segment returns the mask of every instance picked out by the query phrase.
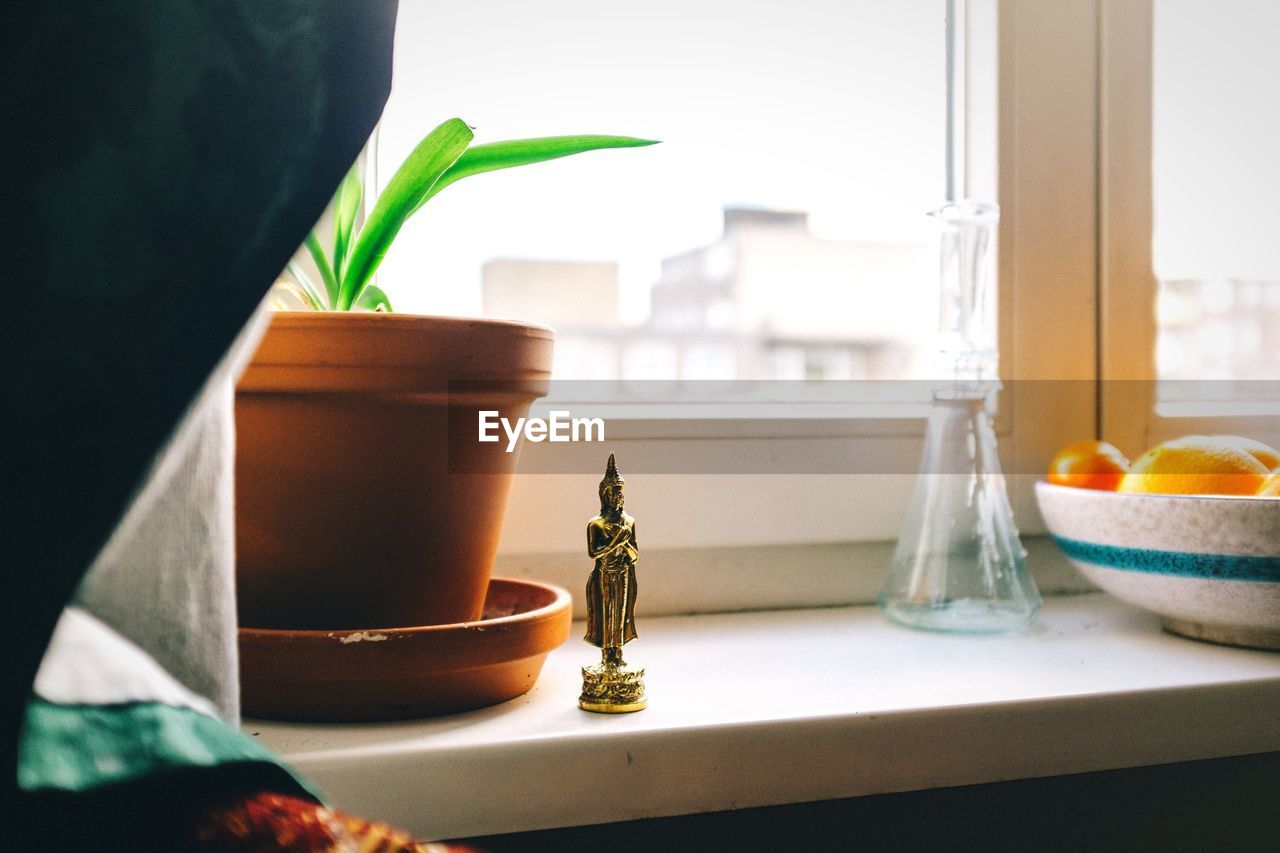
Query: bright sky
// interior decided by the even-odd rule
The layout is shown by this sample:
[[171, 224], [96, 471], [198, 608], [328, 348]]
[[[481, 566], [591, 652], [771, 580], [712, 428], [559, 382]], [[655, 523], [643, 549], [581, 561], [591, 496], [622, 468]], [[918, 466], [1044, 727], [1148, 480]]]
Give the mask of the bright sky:
[[398, 310], [435, 313], [478, 313], [480, 264], [494, 256], [622, 261], [624, 315], [640, 321], [660, 258], [712, 241], [720, 234], [722, 205], [736, 203], [810, 210], [815, 232], [836, 237], [923, 239], [933, 233], [923, 213], [940, 203], [943, 194], [944, 0], [650, 0], [644, 3], [602, 3], [597, 0], [509, 0], [448, 4], [409, 0], [401, 4], [393, 93], [383, 122], [380, 155], [382, 181], [424, 134], [445, 118], [457, 115], [476, 127], [477, 141], [573, 133], [623, 134], [662, 139], [661, 146], [638, 150], [608, 151], [469, 179], [442, 192], [405, 228], [385, 262], [381, 280]]
[[1280, 168], [1276, 165], [1280, 142], [1280, 52], [1276, 47], [1280, 32], [1280, 4], [1274, 0], [1156, 0], [1155, 9], [1154, 99], [1155, 261], [1157, 275], [1163, 278], [1234, 277], [1280, 279]]
[[[922, 213], [940, 202], [943, 188], [943, 0], [656, 0], [627, 4], [594, 0], [501, 0], [448, 4], [410, 0], [401, 4], [393, 93], [382, 126], [381, 181], [424, 134], [446, 117], [460, 116], [476, 127], [478, 141], [569, 133], [618, 133], [662, 139], [654, 149], [603, 152], [466, 180], [432, 201], [405, 229], [383, 266], [382, 282], [400, 311], [478, 313], [480, 264], [498, 256], [622, 261], [624, 315], [641, 321], [660, 258], [716, 239], [723, 204], [740, 203], [810, 210], [815, 231], [832, 237], [926, 239], [933, 234]], [[1280, 133], [1280, 99], [1273, 94], [1280, 72], [1280, 3], [1273, 0], [1156, 0], [1155, 110], [1156, 266], [1161, 278], [1239, 275], [1280, 278], [1280, 170], [1274, 166]]]

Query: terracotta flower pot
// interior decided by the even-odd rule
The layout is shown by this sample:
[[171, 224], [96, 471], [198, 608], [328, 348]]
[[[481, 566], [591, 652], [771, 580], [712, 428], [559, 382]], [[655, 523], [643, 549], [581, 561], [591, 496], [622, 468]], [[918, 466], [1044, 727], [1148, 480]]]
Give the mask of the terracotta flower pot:
[[522, 695], [534, 686], [549, 652], [563, 644], [570, 634], [572, 597], [565, 589], [531, 581], [495, 578], [490, 581], [483, 619], [473, 622], [364, 631], [294, 630], [241, 628], [239, 635], [243, 708], [246, 715], [266, 719], [337, 722], [413, 718], [485, 707]]
[[505, 418], [524, 417], [534, 399], [547, 393], [554, 337], [550, 329], [519, 323], [392, 314], [277, 312], [237, 390], [236, 518], [239, 624], [259, 628], [322, 629], [397, 627], [454, 623], [480, 618], [517, 453], [506, 453], [506, 442], [480, 443], [477, 439], [478, 410], [495, 408]]

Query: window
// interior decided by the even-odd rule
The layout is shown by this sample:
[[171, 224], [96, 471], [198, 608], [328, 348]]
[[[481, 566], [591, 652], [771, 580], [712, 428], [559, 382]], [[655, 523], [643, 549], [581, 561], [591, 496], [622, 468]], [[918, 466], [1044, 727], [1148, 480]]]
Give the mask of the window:
[[1280, 22], [1275, 4], [1235, 0], [1211, 4], [1174, 0], [1145, 0], [1141, 2], [1105, 4], [1103, 127], [1100, 142], [1103, 159], [1100, 227], [1110, 245], [1102, 257], [1102, 374], [1113, 381], [1103, 385], [1103, 431], [1138, 449], [1177, 435], [1201, 432], [1236, 432], [1273, 442], [1280, 438], [1280, 349], [1280, 255], [1273, 237], [1280, 225], [1273, 201], [1280, 184], [1268, 148], [1280, 124], [1280, 108], [1264, 92], [1280, 66], [1265, 38]]
[[937, 304], [927, 211], [940, 203], [944, 189], [944, 0], [809, 0], [803, 3], [660, 0], [633, 7], [578, 0], [499, 0], [482, 4], [403, 4], [399, 18], [394, 90], [380, 128], [379, 160], [396, 164], [433, 123], [457, 114], [476, 126], [479, 140], [584, 132], [619, 133], [660, 138], [665, 144], [639, 152], [611, 152], [470, 181], [463, 191], [449, 190], [411, 222], [379, 276], [399, 310], [483, 315], [547, 323], [558, 330], [557, 379], [901, 379], [924, 375], [935, 331]]
[[1280, 100], [1259, 95], [1259, 83], [1280, 79], [1280, 56], [1275, 52], [1272, 36], [1280, 30], [1280, 5], [1252, 0], [1227, 0], [1210, 4], [1173, 0], [1162, 0], [1154, 6], [1152, 134], [1154, 194], [1154, 267], [1158, 283], [1156, 363], [1161, 403], [1262, 395], [1267, 386], [1246, 383], [1280, 378], [1280, 205], [1280, 171], [1275, 168], [1275, 141], [1280, 135]]
[[[557, 301], [556, 310], [617, 319], [613, 332], [561, 338], [558, 371], [587, 378], [777, 376], [820, 378], [918, 374], [910, 362], [932, 338], [934, 294], [911, 295], [902, 305], [927, 304], [928, 332], [892, 331], [907, 346], [895, 356], [831, 339], [834, 331], [866, 338], [853, 302], [806, 310], [805, 298], [782, 302], [777, 319], [809, 336], [777, 335], [766, 351], [743, 354], [737, 334], [761, 309], [747, 295], [772, 267], [786, 273], [849, 248], [842, 243], [891, 237], [880, 258], [904, 276], [910, 253], [898, 242], [941, 195], [943, 0], [902, 3], [653, 4], [623, 11], [563, 0], [554, 11], [508, 3], [509, 29], [527, 37], [512, 44], [431, 38], [432, 51], [405, 49], [406, 33], [487, 32], [464, 5], [445, 10], [403, 9], [397, 85], [382, 131], [384, 161], [394, 162], [429, 121], [464, 114], [488, 139], [581, 130], [652, 134], [669, 143], [628, 160], [626, 151], [479, 180], [465, 192], [443, 194], [405, 236], [433, 257], [406, 252], [388, 259], [386, 277], [404, 309], [480, 313], [488, 290], [515, 314], [527, 310], [514, 278], [549, 290], [566, 281], [579, 298]], [[1161, 126], [1159, 32], [1150, 0], [966, 0], [964, 171], [970, 196], [999, 199], [1000, 371], [1006, 382], [998, 425], [1012, 499], [1024, 534], [1041, 531], [1031, 488], [1055, 450], [1069, 440], [1100, 435], [1135, 453], [1170, 430], [1189, 432], [1207, 425], [1156, 410], [1157, 351], [1169, 376], [1181, 301], [1209, 313], [1228, 303], [1220, 284], [1201, 283], [1191, 297], [1153, 239], [1159, 205], [1175, 204], [1174, 184], [1162, 179]], [[622, 419], [609, 425], [623, 467], [661, 462], [663, 473], [634, 480], [631, 499], [643, 508], [651, 548], [892, 539], [912, 485], [923, 431], [918, 409], [908, 417], [769, 419], [695, 418], [690, 425]], [[591, 506], [596, 480], [590, 447], [578, 474], [544, 474], [543, 446], [527, 446], [504, 534], [506, 552], [561, 552]], [[782, 447], [802, 448], [807, 459], [874, 460], [876, 474], [789, 475], [677, 473], [705, 456], [708, 446], [754, 459]], [[1212, 280], [1236, 279], [1229, 302], [1267, 306], [1266, 274], [1240, 268]], [[581, 58], [554, 81], [521, 76], [522, 59], [548, 50]], [[857, 50], [883, 24], [912, 46], [889, 57], [880, 46]], [[1219, 412], [1210, 427], [1280, 440]], [[840, 123], [869, 113], [879, 121], [848, 141]], [[1268, 376], [1266, 362], [1245, 357], [1234, 376]], [[1238, 113], [1261, 104], [1255, 81]], [[799, 253], [770, 253], [797, 240], [811, 241]], [[1158, 315], [1156, 272], [1168, 282]], [[616, 344], [641, 329], [634, 347]], [[749, 186], [729, 180], [754, 171]], [[734, 234], [754, 235], [745, 250]]]

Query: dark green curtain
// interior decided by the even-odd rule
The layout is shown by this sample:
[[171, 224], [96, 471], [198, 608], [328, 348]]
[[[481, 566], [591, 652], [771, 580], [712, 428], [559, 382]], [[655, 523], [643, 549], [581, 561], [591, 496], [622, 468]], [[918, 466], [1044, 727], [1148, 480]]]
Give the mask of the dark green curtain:
[[0, 12], [0, 197], [0, 362], [5, 372], [0, 399], [0, 554], [5, 646], [1, 702], [6, 801], [16, 796], [16, 747], [21, 716], [37, 666], [60, 611], [121, 515], [158, 449], [320, 212], [377, 121], [389, 90], [395, 0], [100, 0], [48, 3], [19, 0]]

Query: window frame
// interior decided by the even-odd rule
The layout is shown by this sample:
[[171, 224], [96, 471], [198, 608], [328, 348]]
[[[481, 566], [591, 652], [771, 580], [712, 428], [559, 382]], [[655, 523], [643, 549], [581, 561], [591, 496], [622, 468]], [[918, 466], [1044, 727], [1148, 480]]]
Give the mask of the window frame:
[[1100, 189], [1098, 229], [1101, 247], [1098, 278], [1100, 297], [1100, 435], [1124, 448], [1145, 448], [1159, 442], [1187, 434], [1242, 434], [1274, 444], [1280, 441], [1280, 415], [1274, 402], [1262, 407], [1230, 403], [1169, 407], [1183, 412], [1160, 411], [1155, 354], [1158, 331], [1154, 307], [1159, 293], [1153, 259], [1153, 116], [1154, 0], [1102, 0], [1100, 23]]
[[1099, 232], [1101, 243], [1099, 270], [1100, 314], [1100, 433], [1119, 446], [1146, 448], [1152, 436], [1155, 420], [1155, 302], [1158, 289], [1153, 267], [1152, 126], [1153, 0], [1128, 0], [1122, 3], [1105, 0], [1102, 7], [1100, 121], [1100, 177]]
[[[1061, 3], [1056, 0], [967, 0], [966, 7], [965, 189], [972, 196], [997, 197], [1003, 212], [998, 238], [999, 334], [1002, 379], [1093, 382], [1099, 374], [1099, 71], [1101, 0]], [[632, 500], [649, 530], [661, 530], [667, 547], [712, 547], [893, 540], [915, 475], [900, 475], [873, 488], [855, 478], [725, 475], [722, 488], [707, 488], [706, 478], [653, 474], [632, 485]], [[826, 421], [819, 427], [799, 421], [651, 420], [640, 418], [610, 420], [609, 448], [617, 451], [625, 472], [626, 459], [664, 453], [663, 459], [698, 452], [699, 442], [748, 442], [758, 439], [810, 443], [816, 453], [877, 454], [886, 470], [915, 471], [925, 424], [918, 409], [906, 417]], [[1006, 471], [1037, 472], [1065, 441], [1097, 435], [1101, 422], [1096, 394], [1067, 408], [1048, 395], [1023, 393], [1014, 381], [1003, 391], [997, 427]], [[596, 476], [522, 474], [513, 488], [501, 548], [506, 554], [561, 551], [559, 530], [575, 530], [592, 506]], [[1009, 475], [1010, 498], [1023, 533], [1044, 532], [1032, 491], [1036, 474]], [[690, 501], [715, 501], [714, 524], [689, 508]], [[549, 451], [547, 445], [526, 445], [521, 452], [527, 461]]]

